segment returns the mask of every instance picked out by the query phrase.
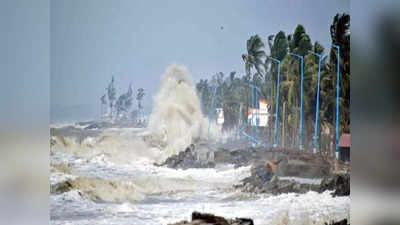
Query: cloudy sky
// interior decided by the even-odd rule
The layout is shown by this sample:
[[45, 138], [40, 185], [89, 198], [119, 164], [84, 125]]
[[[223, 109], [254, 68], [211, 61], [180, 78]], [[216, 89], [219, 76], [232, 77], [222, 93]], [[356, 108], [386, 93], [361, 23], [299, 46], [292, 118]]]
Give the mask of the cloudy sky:
[[160, 76], [167, 65], [174, 62], [182, 63], [188, 67], [195, 82], [202, 78], [207, 78], [219, 71], [226, 73], [235, 70], [241, 75], [245, 72], [241, 56], [246, 50], [246, 41], [251, 35], [258, 34], [265, 40], [269, 34], [274, 34], [281, 30], [288, 34], [293, 32], [297, 24], [302, 24], [310, 35], [313, 42], [317, 40], [328, 47], [330, 42], [329, 27], [335, 14], [349, 11], [349, 0], [330, 1], [310, 0], [305, 1], [293, 0], [255, 0], [251, 1], [211, 0], [194, 1], [180, 0], [161, 1], [149, 0], [59, 0], [51, 1], [50, 18], [51, 64], [50, 96], [50, 114], [52, 122], [90, 119], [99, 116], [99, 98], [105, 91], [105, 87], [114, 74], [118, 93], [125, 92], [131, 81], [134, 88], [143, 87], [147, 92], [144, 104], [147, 112], [151, 111], [152, 96], [158, 89]]

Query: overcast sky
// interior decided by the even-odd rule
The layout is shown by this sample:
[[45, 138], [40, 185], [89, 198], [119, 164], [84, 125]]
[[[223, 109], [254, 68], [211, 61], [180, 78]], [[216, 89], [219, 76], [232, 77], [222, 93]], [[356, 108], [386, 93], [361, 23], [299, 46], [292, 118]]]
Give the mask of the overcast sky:
[[195, 82], [202, 78], [207, 78], [219, 71], [226, 73], [235, 70], [241, 76], [244, 72], [244, 66], [240, 55], [246, 52], [246, 41], [251, 35], [258, 34], [265, 40], [267, 36], [282, 30], [287, 34], [293, 32], [297, 24], [303, 24], [313, 43], [316, 40], [329, 47], [330, 39], [329, 27], [336, 13], [349, 12], [349, 0], [326, 1], [316, 0], [259, 0], [255, 1], [207, 0], [198, 1], [192, 0], [174, 0], [168, 1], [140, 0], [58, 0], [51, 2], [51, 17], [50, 34], [51, 46], [50, 115], [53, 122], [90, 119], [99, 116], [99, 100], [112, 76], [115, 76], [118, 94], [125, 91], [131, 81], [134, 88], [143, 87], [147, 93], [144, 104], [147, 112], [151, 111], [152, 95], [158, 90], [160, 77], [168, 63], [177, 62], [186, 65], [190, 71]]

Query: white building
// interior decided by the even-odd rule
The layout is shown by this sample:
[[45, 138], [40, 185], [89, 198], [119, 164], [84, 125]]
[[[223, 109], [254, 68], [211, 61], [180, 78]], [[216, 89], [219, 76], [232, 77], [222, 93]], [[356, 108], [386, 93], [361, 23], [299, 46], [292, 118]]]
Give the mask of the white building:
[[265, 100], [264, 99], [260, 99], [259, 102], [259, 108], [249, 108], [248, 111], [248, 122], [251, 126], [268, 127], [268, 123], [270, 115], [269, 113], [270, 107], [269, 103]]
[[215, 109], [216, 113], [216, 122], [218, 125], [222, 125], [224, 122], [224, 113], [223, 108], [217, 108]]

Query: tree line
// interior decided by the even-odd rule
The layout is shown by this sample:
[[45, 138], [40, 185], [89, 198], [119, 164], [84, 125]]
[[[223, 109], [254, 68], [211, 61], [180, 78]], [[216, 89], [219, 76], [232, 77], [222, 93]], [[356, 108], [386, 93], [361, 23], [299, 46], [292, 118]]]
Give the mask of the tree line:
[[[288, 53], [293, 53], [303, 56], [304, 60], [303, 93], [303, 139], [304, 147], [311, 147], [314, 127], [318, 62], [318, 58], [308, 52], [311, 51], [323, 55], [321, 66], [319, 118], [319, 126], [318, 133], [320, 149], [326, 150], [331, 149], [335, 126], [336, 92], [336, 67], [337, 57], [336, 50], [332, 49], [326, 50], [319, 41], [312, 42], [304, 26], [299, 24], [292, 34], [287, 34], [283, 31], [268, 36], [266, 41], [270, 52], [266, 52], [266, 46], [259, 35], [251, 36], [246, 43], [247, 50], [242, 56], [246, 73], [239, 77], [234, 70], [227, 75], [221, 72], [217, 73], [210, 80], [202, 79], [195, 85], [202, 104], [202, 109], [205, 114], [209, 113], [213, 91], [216, 87], [216, 107], [223, 107], [225, 120], [224, 128], [229, 129], [239, 125], [247, 120], [247, 110], [249, 106], [250, 96], [249, 84], [251, 83], [257, 86], [261, 92], [260, 98], [266, 99], [271, 104], [271, 113], [275, 112], [275, 103], [277, 72], [277, 65], [269, 57], [275, 58], [281, 61], [280, 69], [279, 126], [278, 138], [280, 144], [285, 140], [285, 147], [295, 147], [298, 142], [299, 125], [300, 81], [300, 61]], [[340, 108], [339, 127], [340, 133], [349, 132], [350, 120], [350, 14], [335, 14], [330, 29], [331, 43], [340, 47]], [[264, 137], [271, 141], [271, 127], [270, 125]]]
[[115, 89], [114, 75], [110, 82], [106, 88], [106, 93], [100, 98], [101, 104], [101, 115], [103, 118], [114, 119], [134, 119], [134, 120], [143, 115], [143, 108], [142, 101], [146, 91], [142, 88], [138, 88], [136, 95], [137, 104], [137, 108], [131, 111], [130, 110], [132, 106], [133, 98], [134, 98], [132, 84], [130, 83], [126, 92], [121, 94], [117, 99], [116, 87]]

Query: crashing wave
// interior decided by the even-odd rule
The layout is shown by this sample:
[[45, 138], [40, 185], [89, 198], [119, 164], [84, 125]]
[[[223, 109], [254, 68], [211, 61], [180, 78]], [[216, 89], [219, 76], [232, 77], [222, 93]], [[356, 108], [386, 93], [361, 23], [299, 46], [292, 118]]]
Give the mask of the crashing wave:
[[[160, 148], [170, 156], [184, 150], [189, 145], [198, 140], [207, 138], [208, 121], [202, 113], [200, 101], [196, 93], [196, 89], [192, 83], [190, 74], [185, 66], [173, 64], [167, 67], [161, 78], [161, 84], [159, 90], [153, 99], [153, 108], [149, 120], [149, 126], [150, 136], [147, 140], [152, 145]], [[215, 136], [216, 129], [211, 129], [214, 133], [211, 135]]]
[[87, 198], [94, 201], [117, 202], [119, 203], [127, 201], [134, 202], [144, 199], [144, 195], [139, 192], [137, 187], [133, 183], [113, 180], [109, 180], [97, 178], [81, 177], [77, 177], [73, 179], [67, 179], [57, 183], [51, 185], [50, 189], [52, 194], [59, 194], [73, 190], [78, 190]]

